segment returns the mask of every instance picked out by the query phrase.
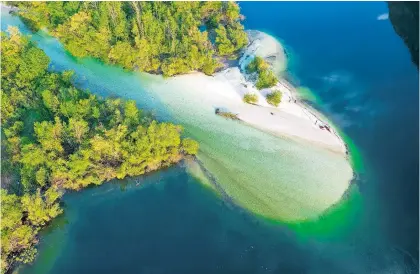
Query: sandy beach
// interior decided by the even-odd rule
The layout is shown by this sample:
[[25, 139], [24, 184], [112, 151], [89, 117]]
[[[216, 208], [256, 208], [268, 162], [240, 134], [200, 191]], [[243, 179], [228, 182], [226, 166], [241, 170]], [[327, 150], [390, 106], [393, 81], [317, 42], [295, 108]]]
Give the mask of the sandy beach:
[[[239, 68], [230, 68], [211, 77], [200, 73], [195, 73], [163, 79], [155, 76], [142, 80], [149, 82], [150, 93], [157, 102], [162, 102], [176, 120], [185, 125], [192, 137], [200, 141], [200, 152], [197, 157], [215, 178], [226, 194], [239, 205], [256, 213], [271, 218], [286, 221], [293, 221], [314, 218], [340, 200], [348, 187], [353, 175], [351, 167], [347, 158], [345, 146], [336, 134], [321, 129], [315, 125], [314, 118], [305, 108], [304, 104], [291, 102], [284, 96], [284, 101], [277, 108], [266, 104], [263, 92], [258, 93], [260, 105], [253, 105], [243, 102], [243, 92], [248, 92], [241, 82]], [[230, 120], [215, 114], [217, 107], [236, 114], [241, 121]]]
[[[168, 81], [182, 82], [187, 87], [200, 87], [193, 94], [215, 107], [213, 111], [217, 108], [236, 114], [239, 119], [248, 124], [261, 130], [280, 136], [292, 138], [298, 141], [306, 141], [344, 155], [346, 154], [346, 146], [339, 136], [330, 125], [320, 119], [321, 115], [301, 102], [294, 87], [284, 79], [280, 78], [276, 86], [268, 89], [257, 90], [252, 79], [245, 72], [245, 66], [256, 56], [260, 56], [266, 59], [277, 72], [285, 68], [286, 60], [283, 48], [276, 39], [264, 33], [256, 31], [250, 31], [250, 43], [240, 59], [238, 67], [228, 68], [210, 77], [198, 72], [174, 77]], [[282, 100], [278, 107], [267, 104], [265, 96], [275, 90], [282, 92]], [[258, 102], [254, 105], [243, 102], [244, 95], [250, 93], [258, 96]]]
[[[283, 136], [296, 138], [314, 143], [334, 151], [345, 154], [346, 148], [343, 142], [330, 126], [330, 132], [326, 129], [321, 129], [319, 125], [326, 125], [326, 123], [318, 118], [314, 110], [308, 108], [294, 96], [288, 88], [280, 83], [272, 89], [280, 90], [283, 94], [282, 101], [277, 108], [266, 103], [265, 96], [271, 91], [267, 90], [263, 90], [259, 93], [254, 93], [259, 95], [259, 100], [257, 105], [246, 104], [242, 101], [243, 95], [248, 92], [252, 88], [245, 88], [240, 84], [235, 86], [235, 82], [230, 80], [231, 78], [229, 74], [235, 74], [240, 72], [233, 68], [228, 72], [216, 75], [216, 81], [220, 82], [217, 86], [224, 86], [224, 91], [233, 93], [229, 100], [224, 100], [224, 102], [220, 102], [220, 106], [226, 108], [230, 111], [237, 114], [241, 120], [263, 130]], [[200, 76], [196, 75], [190, 81], [202, 81]], [[209, 83], [206, 87], [210, 90], [214, 90]]]

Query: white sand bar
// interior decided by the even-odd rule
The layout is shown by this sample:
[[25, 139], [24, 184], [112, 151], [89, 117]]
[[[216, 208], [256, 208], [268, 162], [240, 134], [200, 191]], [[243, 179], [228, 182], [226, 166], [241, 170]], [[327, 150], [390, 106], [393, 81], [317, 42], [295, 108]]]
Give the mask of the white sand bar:
[[[187, 77], [189, 81], [196, 81], [202, 83], [206, 83], [205, 87], [208, 92], [220, 95], [209, 98], [213, 104], [227, 109], [231, 112], [236, 113], [241, 120], [263, 130], [289, 137], [296, 137], [320, 145], [337, 152], [345, 154], [346, 150], [343, 142], [330, 126], [330, 132], [326, 129], [321, 129], [319, 125], [325, 125], [325, 123], [317, 118], [313, 113], [315, 111], [307, 109], [301, 102], [295, 100], [291, 90], [288, 88], [288, 84], [283, 84], [283, 79], [277, 86], [271, 89], [280, 90], [283, 94], [282, 101], [278, 107], [273, 107], [266, 103], [265, 97], [270, 91], [268, 90], [256, 91], [249, 82], [244, 81], [238, 68], [231, 68], [226, 71], [221, 72], [216, 75], [210, 84], [201, 77], [207, 77], [199, 74], [183, 76], [179, 77]], [[244, 103], [242, 99], [245, 93], [253, 93], [259, 95], [259, 100], [258, 105], [252, 105]], [[244, 84], [249, 86], [244, 87]]]

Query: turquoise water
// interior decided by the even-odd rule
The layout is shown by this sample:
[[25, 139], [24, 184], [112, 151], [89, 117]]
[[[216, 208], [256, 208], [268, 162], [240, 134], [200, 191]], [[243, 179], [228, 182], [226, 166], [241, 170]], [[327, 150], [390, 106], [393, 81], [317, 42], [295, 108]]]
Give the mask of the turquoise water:
[[[292, 225], [272, 224], [222, 200], [199, 183], [181, 166], [153, 174], [137, 181], [123, 184], [108, 184], [81, 192], [68, 194], [65, 198], [66, 214], [57, 220], [42, 239], [39, 256], [33, 267], [26, 268], [23, 273], [289, 273], [407, 273], [412, 268], [412, 257], [417, 258], [418, 226], [418, 157], [417, 73], [403, 44], [393, 32], [389, 22], [376, 22], [376, 16], [386, 11], [383, 3], [351, 4], [326, 3], [317, 5], [308, 3], [241, 3], [247, 27], [267, 31], [285, 41], [291, 59], [289, 72], [293, 80], [311, 88], [316, 98], [313, 106], [323, 110], [356, 144], [364, 161], [364, 171], [339, 205], [329, 211], [318, 221], [314, 220]], [[52, 70], [75, 69], [79, 75], [77, 84], [108, 96], [114, 92], [121, 96], [132, 95], [131, 89], [139, 89], [136, 101], [143, 107], [155, 110], [160, 119], [174, 119], [172, 109], [164, 107], [161, 101], [135, 82], [133, 74], [103, 65], [93, 60], [76, 60], [68, 56], [63, 59], [63, 51], [54, 39], [37, 34], [34, 38], [50, 56], [60, 56], [60, 60], [52, 60]], [[404, 125], [404, 131], [396, 131], [389, 127], [388, 122]], [[221, 176], [230, 172], [220, 172], [221, 166], [212, 169]], [[206, 140], [191, 127], [190, 133]], [[359, 46], [360, 39], [370, 46]], [[108, 76], [107, 85], [103, 84], [104, 75]], [[405, 92], [405, 96], [395, 96], [397, 92]], [[147, 78], [141, 80], [146, 87], [148, 82]], [[353, 23], [356, 12], [359, 20]], [[8, 22], [17, 21], [13, 18], [7, 18]]]

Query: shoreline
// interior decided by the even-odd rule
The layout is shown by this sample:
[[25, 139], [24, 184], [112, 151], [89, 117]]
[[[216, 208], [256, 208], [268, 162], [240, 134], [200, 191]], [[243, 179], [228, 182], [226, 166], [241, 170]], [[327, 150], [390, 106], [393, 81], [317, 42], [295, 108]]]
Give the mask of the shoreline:
[[[280, 76], [276, 85], [271, 88], [259, 90], [255, 89], [255, 81], [244, 71], [250, 60], [257, 56], [263, 57], [270, 65], [277, 75], [286, 68], [287, 58], [284, 48], [278, 40], [266, 33], [255, 30], [247, 30], [250, 42], [243, 51], [237, 65], [216, 73], [216, 79], [219, 75], [224, 76], [231, 85], [235, 87], [237, 93], [242, 97], [246, 94], [254, 94], [258, 96], [258, 102], [252, 105], [242, 102], [244, 104], [261, 108], [258, 112], [249, 110], [242, 108], [242, 112], [236, 111], [238, 117], [241, 121], [259, 129], [276, 135], [300, 140], [304, 140], [328, 149], [332, 151], [348, 155], [348, 150], [347, 145], [331, 124], [319, 117], [324, 115], [299, 99], [299, 94], [296, 88], [282, 76]], [[265, 100], [265, 96], [275, 90], [282, 92], [282, 100], [278, 107], [271, 106]], [[271, 119], [275, 117], [265, 116], [263, 112], [269, 113], [272, 116], [280, 115], [282, 119]], [[292, 126], [293, 121], [301, 125]], [[313, 128], [308, 122], [313, 123]], [[239, 69], [239, 73], [235, 69]]]
[[[179, 75], [167, 80], [168, 84], [172, 82], [177, 82], [182, 85], [189, 86], [202, 86], [200, 90], [195, 92], [192, 96], [196, 96], [206, 101], [213, 106], [212, 113], [217, 116], [216, 110], [219, 109], [235, 114], [240, 121], [247, 125], [275, 136], [288, 138], [298, 142], [303, 141], [342, 155], [347, 158], [348, 152], [346, 144], [336, 131], [333, 126], [319, 118], [320, 114], [308, 106], [294, 95], [290, 90], [286, 91], [282, 90], [283, 98], [282, 102], [276, 107], [269, 105], [265, 101], [264, 93], [268, 94], [268, 88], [257, 93], [259, 100], [256, 104], [246, 104], [242, 99], [244, 94], [254, 92], [251, 87], [244, 87], [244, 81], [240, 80], [241, 75], [238, 67], [229, 68], [210, 77], [198, 72], [183, 75]], [[284, 83], [285, 80], [281, 79], [279, 83]], [[320, 129], [321, 125], [325, 129]], [[274, 89], [280, 85], [278, 84]], [[327, 126], [329, 130], [324, 127]]]

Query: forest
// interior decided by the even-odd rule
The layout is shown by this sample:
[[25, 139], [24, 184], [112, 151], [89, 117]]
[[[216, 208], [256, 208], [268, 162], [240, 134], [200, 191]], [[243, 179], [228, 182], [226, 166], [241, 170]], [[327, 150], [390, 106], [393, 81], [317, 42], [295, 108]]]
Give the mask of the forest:
[[[90, 185], [98, 185], [110, 180], [140, 175], [178, 162], [186, 155], [196, 154], [198, 150], [198, 143], [190, 138], [182, 138], [182, 127], [174, 124], [157, 122], [147, 113], [139, 109], [133, 101], [126, 101], [116, 98], [103, 99], [88, 92], [77, 88], [72, 85], [73, 72], [69, 71], [58, 73], [48, 71], [49, 59], [47, 55], [25, 36], [21, 35], [17, 28], [9, 27], [8, 33], [1, 33], [1, 100], [2, 148], [1, 231], [1, 272], [5, 273], [19, 262], [31, 262], [36, 254], [37, 235], [40, 230], [63, 211], [60, 205], [60, 198], [66, 190], [78, 190]], [[54, 17], [53, 22], [60, 22], [60, 17]]]
[[224, 61], [237, 58], [237, 53], [247, 44], [248, 39], [241, 22], [242, 17], [238, 5], [231, 1], [225, 2], [100, 2], [12, 2], [11, 4], [18, 7], [18, 14], [26, 24], [33, 30], [45, 29], [52, 35], [58, 38], [68, 51], [76, 57], [95, 57], [107, 63], [119, 65], [130, 70], [136, 70], [168, 76], [186, 73], [192, 71], [201, 71], [208, 75], [212, 74], [223, 66]]

